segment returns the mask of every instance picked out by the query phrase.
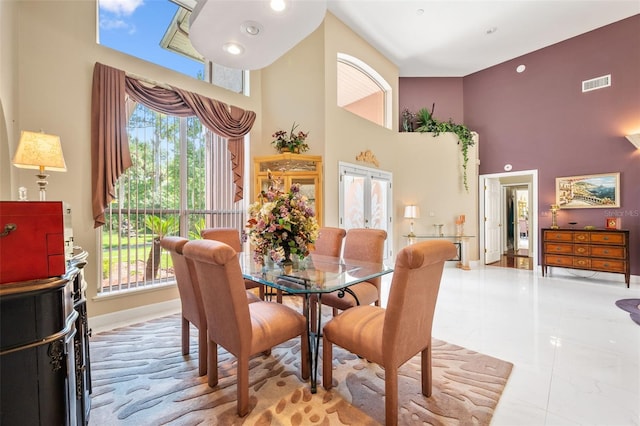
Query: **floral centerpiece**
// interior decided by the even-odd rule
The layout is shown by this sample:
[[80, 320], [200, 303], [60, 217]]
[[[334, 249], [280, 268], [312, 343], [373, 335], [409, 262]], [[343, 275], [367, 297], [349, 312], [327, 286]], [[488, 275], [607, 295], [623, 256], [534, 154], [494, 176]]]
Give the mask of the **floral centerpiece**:
[[308, 201], [307, 197], [300, 192], [299, 184], [293, 184], [288, 192], [283, 192], [280, 188], [280, 181], [273, 181], [270, 170], [268, 176], [271, 183], [267, 191], [262, 191], [257, 201], [249, 206], [248, 235], [254, 251], [254, 260], [259, 264], [264, 265], [265, 256], [276, 262], [285, 263], [291, 263], [291, 256], [297, 256], [302, 259], [309, 254], [309, 245], [316, 241], [318, 233], [318, 224], [313, 210]]
[[298, 125], [294, 122], [289, 133], [283, 130], [277, 131], [271, 136], [275, 138], [272, 143], [279, 152], [285, 152], [287, 151], [295, 153], [301, 153], [309, 150], [309, 145], [305, 142], [309, 132], [300, 131], [296, 132]]

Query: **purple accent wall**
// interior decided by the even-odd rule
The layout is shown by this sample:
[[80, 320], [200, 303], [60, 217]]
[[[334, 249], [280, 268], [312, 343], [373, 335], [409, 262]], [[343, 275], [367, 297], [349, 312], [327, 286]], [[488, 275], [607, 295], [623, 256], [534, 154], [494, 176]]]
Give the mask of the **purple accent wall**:
[[[550, 225], [549, 205], [555, 202], [555, 177], [621, 172], [621, 207], [614, 209], [593, 208], [560, 210], [558, 220], [560, 227], [572, 221], [578, 222], [577, 228], [589, 225], [604, 227], [606, 216], [621, 216], [623, 229], [631, 230], [631, 274], [640, 275], [640, 151], [624, 138], [626, 134], [640, 131], [640, 14], [467, 76], [463, 77], [463, 115], [465, 124], [480, 135], [479, 153], [481, 174], [504, 172], [504, 164], [513, 164], [513, 171], [537, 169], [539, 180], [539, 225], [544, 228]], [[584, 93], [580, 90], [582, 81], [611, 73], [611, 87]], [[434, 94], [437, 78], [424, 78], [424, 87]], [[439, 96], [460, 99], [460, 91], [456, 88]], [[406, 96], [401, 92], [406, 88], [402, 78], [400, 84], [400, 109]], [[438, 107], [445, 99], [427, 100], [436, 103], [436, 117], [442, 119], [438, 114]], [[526, 65], [525, 73], [517, 73], [515, 69], [520, 64]], [[411, 92], [419, 92], [419, 82], [414, 81]], [[446, 90], [450, 83], [446, 81], [441, 87]]]
[[425, 106], [430, 112], [434, 101], [435, 103], [434, 116], [441, 121], [446, 121], [451, 118], [454, 122], [464, 122], [463, 109], [463, 78], [458, 78], [405, 77], [399, 79], [399, 108], [401, 113], [404, 107], [415, 113]]

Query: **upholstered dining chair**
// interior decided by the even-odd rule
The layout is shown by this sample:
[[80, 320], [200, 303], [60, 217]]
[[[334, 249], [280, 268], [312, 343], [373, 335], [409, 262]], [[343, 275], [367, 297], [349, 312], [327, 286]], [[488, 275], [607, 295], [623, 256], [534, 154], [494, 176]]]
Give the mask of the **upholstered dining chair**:
[[403, 248], [397, 256], [391, 285], [389, 298], [386, 309], [370, 305], [358, 306], [343, 312], [329, 321], [323, 328], [323, 385], [326, 390], [332, 389], [332, 344], [337, 345], [383, 367], [385, 380], [385, 413], [386, 425], [398, 425], [398, 368], [417, 354], [421, 352], [422, 386], [422, 394], [429, 397], [432, 391], [431, 356], [431, 334], [435, 307], [445, 261], [456, 256], [456, 248], [453, 243], [442, 240], [435, 240], [417, 243]]
[[339, 257], [342, 251], [343, 240], [346, 234], [346, 230], [338, 227], [321, 227], [319, 230], [318, 237], [315, 242], [312, 252], [317, 254], [326, 256]]
[[[384, 244], [387, 237], [386, 231], [377, 229], [365, 228], [355, 228], [347, 231], [345, 237], [342, 257], [349, 260], [375, 262], [382, 263], [384, 253]], [[359, 283], [348, 288], [356, 295], [357, 299], [350, 293], [344, 293], [343, 297], [339, 297], [337, 293], [331, 293], [323, 294], [321, 298], [322, 304], [333, 308], [333, 316], [337, 315], [339, 310], [346, 310], [359, 305], [368, 305], [373, 303], [377, 306], [380, 306], [381, 290], [381, 278], [380, 277]]]
[[[160, 240], [161, 247], [168, 251], [171, 257], [181, 302], [182, 331], [182, 354], [187, 356], [190, 352], [190, 323], [198, 329], [198, 350], [199, 376], [207, 374], [207, 323], [202, 299], [193, 263], [183, 255], [183, 248], [189, 240], [185, 238], [176, 236], [168, 236]], [[246, 292], [249, 303], [260, 300], [252, 293]]]
[[[201, 236], [205, 239], [221, 241], [230, 246], [238, 253], [242, 252], [242, 244], [240, 239], [240, 235], [238, 230], [234, 228], [208, 228], [201, 231]], [[264, 292], [264, 286], [252, 280], [244, 280], [245, 288], [248, 289], [258, 288], [260, 299], [264, 300], [265, 295]]]
[[184, 246], [184, 256], [193, 260], [204, 304], [208, 331], [208, 383], [212, 388], [218, 384], [217, 350], [218, 344], [237, 358], [237, 412], [241, 417], [249, 412], [249, 360], [252, 355], [268, 351], [275, 346], [299, 336], [301, 340], [300, 363], [302, 379], [308, 379], [310, 374], [310, 366], [308, 334], [305, 317], [294, 310], [282, 304], [264, 301], [248, 303], [244, 293], [242, 273], [236, 251], [225, 243], [212, 240], [192, 240]]
[[[346, 230], [338, 227], [321, 227], [319, 230], [318, 237], [315, 242], [312, 252], [314, 254], [325, 256], [340, 257], [342, 251], [343, 241], [346, 234]], [[312, 303], [310, 311], [310, 323], [314, 332], [316, 330], [317, 316], [317, 311], [316, 304]]]

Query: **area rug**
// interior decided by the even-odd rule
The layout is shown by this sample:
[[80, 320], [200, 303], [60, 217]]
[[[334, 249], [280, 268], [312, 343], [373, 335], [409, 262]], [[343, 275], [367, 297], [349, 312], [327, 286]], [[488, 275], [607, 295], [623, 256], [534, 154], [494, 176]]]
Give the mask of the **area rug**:
[[[384, 370], [334, 345], [334, 388], [327, 392], [321, 387], [322, 377], [318, 377], [318, 392], [311, 395], [308, 382], [301, 381], [300, 374], [299, 338], [273, 348], [270, 356], [259, 355], [250, 360], [250, 413], [242, 419], [236, 415], [236, 359], [219, 347], [219, 384], [214, 388], [208, 387], [206, 376], [198, 377], [197, 330], [192, 327], [190, 356], [181, 355], [181, 318], [176, 314], [138, 324], [96, 334], [90, 340], [92, 387], [90, 425], [373, 425], [384, 424]], [[423, 424], [438, 425], [488, 425], [513, 367], [510, 363], [442, 341], [433, 339], [433, 394], [428, 399], [421, 394], [419, 355], [413, 358], [399, 370], [399, 423], [403, 425]]]
[[629, 313], [632, 320], [640, 326], [640, 299], [623, 299], [615, 302], [615, 305]]

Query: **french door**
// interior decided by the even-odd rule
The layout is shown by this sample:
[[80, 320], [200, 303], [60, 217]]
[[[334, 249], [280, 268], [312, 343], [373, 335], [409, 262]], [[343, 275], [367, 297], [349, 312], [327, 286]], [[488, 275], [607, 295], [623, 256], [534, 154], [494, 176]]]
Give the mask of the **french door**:
[[392, 219], [391, 215], [392, 209], [392, 173], [347, 163], [339, 162], [339, 179], [340, 185], [339, 198], [340, 226], [347, 230], [354, 228], [366, 228], [381, 229], [387, 231], [387, 239], [385, 243], [385, 258], [392, 257], [392, 248], [388, 241], [393, 241], [392, 234]]

